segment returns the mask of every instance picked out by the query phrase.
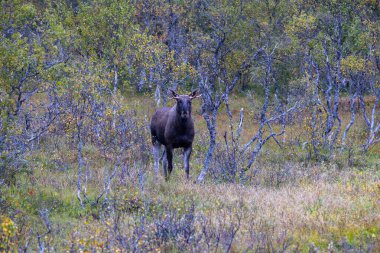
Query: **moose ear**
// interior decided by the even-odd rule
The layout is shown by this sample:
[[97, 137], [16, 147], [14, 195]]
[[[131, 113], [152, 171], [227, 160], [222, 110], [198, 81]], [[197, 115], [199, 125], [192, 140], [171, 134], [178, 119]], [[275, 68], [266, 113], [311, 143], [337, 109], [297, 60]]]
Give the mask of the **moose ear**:
[[170, 89], [169, 90], [172, 95], [172, 98], [174, 98], [178, 97], [178, 95], [174, 90]]
[[197, 89], [193, 91], [189, 94], [189, 97], [192, 99], [197, 98], [203, 95], [199, 94], [198, 93], [198, 89]]

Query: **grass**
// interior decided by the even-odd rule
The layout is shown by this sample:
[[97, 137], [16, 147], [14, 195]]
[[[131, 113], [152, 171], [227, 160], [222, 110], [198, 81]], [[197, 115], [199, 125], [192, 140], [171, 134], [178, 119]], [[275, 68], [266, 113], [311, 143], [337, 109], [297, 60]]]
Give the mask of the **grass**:
[[[227, 213], [233, 210], [232, 215], [239, 213], [242, 217], [241, 226], [236, 236], [234, 247], [236, 251], [241, 251], [249, 247], [252, 226], [259, 224], [259, 230], [268, 230], [275, 237], [284, 233], [295, 242], [305, 246], [302, 251], [307, 251], [310, 243], [325, 251], [331, 243], [338, 244], [344, 241], [353, 246], [358, 246], [369, 240], [378, 240], [380, 223], [380, 207], [378, 203], [380, 196], [380, 185], [378, 179], [380, 175], [379, 171], [337, 171], [327, 167], [329, 176], [313, 180], [305, 180], [296, 184], [286, 184], [278, 188], [220, 183], [193, 184], [183, 179], [182, 173], [177, 172], [170, 182], [148, 183], [143, 191], [134, 185], [116, 185], [114, 194], [120, 201], [119, 205], [124, 207], [126, 218], [134, 219], [145, 201], [151, 201], [151, 205], [165, 212], [165, 207], [170, 206], [180, 212], [190, 203], [195, 202], [196, 216], [212, 217], [213, 223], [218, 224], [220, 218], [226, 218]], [[41, 222], [37, 212], [41, 207], [47, 208], [50, 212], [51, 223], [56, 224], [53, 237], [63, 238], [85, 224], [79, 236], [85, 238], [90, 235], [99, 241], [105, 240], [104, 235], [108, 228], [107, 223], [100, 220], [96, 217], [102, 208], [89, 205], [83, 210], [76, 199], [73, 184], [70, 188], [65, 184], [52, 186], [53, 184], [46, 174], [36, 175], [37, 177], [51, 187], [33, 188], [27, 183], [9, 190], [6, 194], [12, 201], [12, 206], [22, 211], [19, 215], [31, 217], [28, 221], [32, 227], [38, 226]], [[57, 181], [71, 181], [67, 177], [68, 172], [60, 172], [55, 175]], [[53, 239], [48, 236], [52, 244], [61, 243], [60, 239]], [[64, 227], [59, 230], [57, 224]], [[65, 182], [69, 185], [75, 183]]]
[[[207, 130], [199, 112], [199, 102], [195, 102], [194, 114], [197, 133], [191, 163], [191, 181], [185, 181], [181, 155], [177, 151], [174, 158], [175, 166], [171, 181], [165, 182], [161, 176], [157, 181], [153, 179], [152, 158], [145, 162], [137, 159], [143, 151], [138, 148], [129, 150], [113, 181], [110, 193], [110, 203], [95, 202], [103, 189], [104, 179], [113, 170], [115, 154], [105, 153], [89, 143], [84, 146], [84, 154], [89, 169], [85, 172], [87, 200], [84, 207], [80, 206], [77, 196], [77, 170], [75, 146], [68, 139], [60, 137], [44, 140], [40, 148], [29, 154], [28, 173], [19, 174], [15, 185], [3, 186], [0, 225], [5, 223], [6, 217], [10, 217], [17, 229], [17, 233], [9, 236], [8, 247], [14, 250], [28, 244], [28, 251], [37, 251], [43, 242], [45, 251], [122, 251], [181, 252], [186, 251], [205, 252], [209, 251], [224, 252], [279, 252], [282, 248], [286, 252], [309, 252], [313, 250], [341, 252], [349, 250], [356, 251], [361, 250], [380, 251], [380, 185], [379, 146], [374, 146], [366, 156], [356, 154], [353, 165], [349, 167], [345, 152], [328, 162], [305, 162], [303, 145], [286, 145], [281, 149], [274, 142], [265, 147], [254, 166], [250, 181], [245, 184], [228, 183], [221, 181], [208, 180], [203, 184], [193, 184], [194, 179], [200, 171], [207, 147]], [[153, 113], [154, 103], [149, 99], [136, 98], [126, 101], [129, 108], [136, 110], [142, 123]], [[287, 141], [296, 141], [304, 139], [303, 120], [287, 128]], [[256, 132], [257, 124], [247, 111], [242, 140], [243, 144]], [[218, 121], [218, 141], [223, 144], [223, 132], [229, 131], [228, 118], [221, 110]], [[235, 117], [246, 102], [242, 98], [234, 97], [230, 103]], [[37, 237], [47, 231], [47, 224], [40, 210], [48, 210], [48, 220], [52, 229], [38, 242]], [[362, 130], [359, 123], [352, 130], [353, 136]], [[4, 226], [0, 230], [0, 239], [6, 236]], [[342, 121], [347, 122], [347, 114]]]

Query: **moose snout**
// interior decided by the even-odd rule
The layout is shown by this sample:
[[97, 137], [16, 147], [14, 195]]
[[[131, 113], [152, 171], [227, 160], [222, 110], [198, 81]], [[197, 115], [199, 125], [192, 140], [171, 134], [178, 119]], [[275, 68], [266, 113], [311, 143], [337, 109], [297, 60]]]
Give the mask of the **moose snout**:
[[181, 114], [181, 118], [184, 120], [189, 118], [190, 113], [187, 111], [182, 111]]

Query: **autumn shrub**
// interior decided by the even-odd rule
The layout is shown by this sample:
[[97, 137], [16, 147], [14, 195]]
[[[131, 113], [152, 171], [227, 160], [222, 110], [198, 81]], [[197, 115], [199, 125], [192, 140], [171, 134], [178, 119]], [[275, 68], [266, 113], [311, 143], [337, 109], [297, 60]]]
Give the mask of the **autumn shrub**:
[[210, 177], [211, 177], [213, 181], [226, 182], [235, 182], [238, 168], [235, 166], [237, 166], [236, 161], [233, 156], [234, 154], [230, 152], [224, 147], [221, 146], [223, 145], [217, 145], [214, 156], [213, 162], [209, 170]]
[[16, 249], [16, 245], [13, 240], [13, 237], [15, 237], [17, 232], [16, 225], [13, 220], [6, 216], [2, 215], [0, 217], [0, 250], [6, 252], [12, 251]]

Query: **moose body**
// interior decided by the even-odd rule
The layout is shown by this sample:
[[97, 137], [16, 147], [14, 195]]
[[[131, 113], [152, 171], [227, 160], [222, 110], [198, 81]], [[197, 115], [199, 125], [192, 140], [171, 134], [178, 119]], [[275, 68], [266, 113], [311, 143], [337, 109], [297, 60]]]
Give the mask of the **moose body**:
[[192, 145], [194, 137], [194, 124], [191, 115], [191, 100], [199, 96], [196, 95], [197, 91], [192, 92], [190, 95], [179, 95], [171, 90], [173, 97], [177, 102], [172, 108], [165, 107], [157, 110], [152, 118], [150, 127], [152, 139], [154, 159], [154, 169], [156, 177], [158, 175], [161, 145], [164, 145], [165, 149], [163, 163], [165, 179], [168, 179], [172, 171], [173, 167], [172, 161], [173, 157], [173, 149], [178, 148], [183, 148], [184, 154], [184, 166], [187, 178], [189, 178], [189, 162], [192, 149]]

